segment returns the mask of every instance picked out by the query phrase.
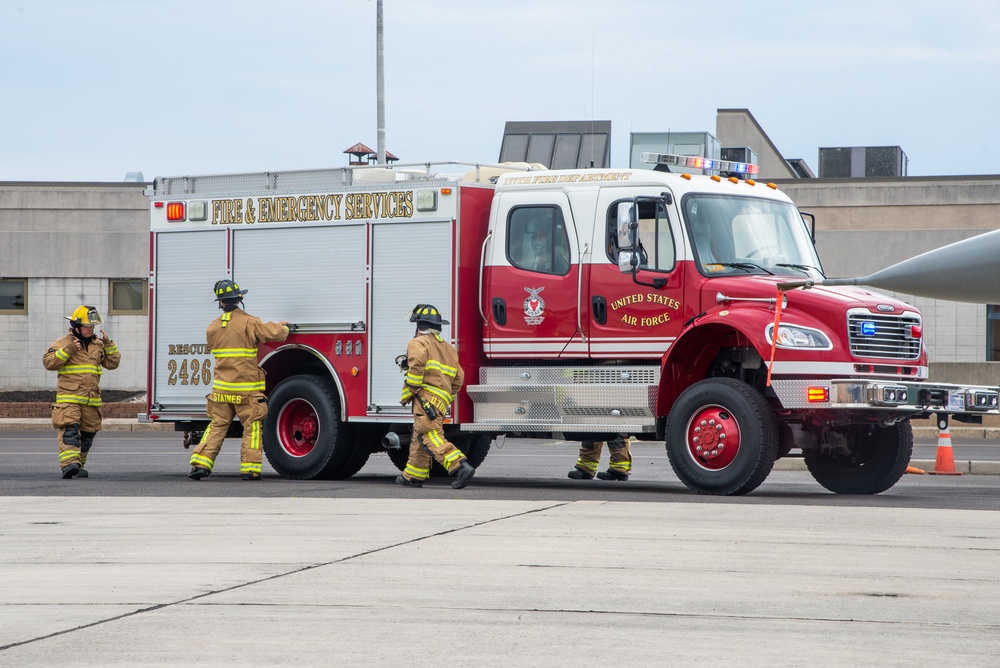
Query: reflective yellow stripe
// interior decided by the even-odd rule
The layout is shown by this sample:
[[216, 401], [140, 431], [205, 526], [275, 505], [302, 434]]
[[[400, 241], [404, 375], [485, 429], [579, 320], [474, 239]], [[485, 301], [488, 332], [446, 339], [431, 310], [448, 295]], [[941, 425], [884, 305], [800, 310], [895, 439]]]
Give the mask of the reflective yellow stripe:
[[597, 471], [598, 467], [598, 463], [594, 462], [588, 462], [581, 459], [578, 460], [575, 467], [588, 471], [592, 473]]
[[76, 404], [95, 407], [99, 407], [103, 404], [101, 398], [79, 396], [77, 395], [64, 395], [56, 394], [56, 403], [61, 403]]
[[455, 377], [457, 374], [458, 368], [449, 366], [437, 360], [429, 360], [425, 366], [425, 371], [428, 370], [435, 369], [439, 371], [444, 375], [451, 377]]
[[451, 469], [451, 465], [457, 461], [461, 460], [464, 456], [462, 452], [456, 449], [445, 455], [444, 462], [446, 468], [450, 470]]
[[240, 469], [241, 473], [261, 473], [262, 469], [262, 463], [246, 462], [242, 462]]
[[432, 431], [428, 431], [426, 435], [430, 441], [433, 446], [437, 447], [442, 447], [444, 444], [444, 440], [441, 434], [437, 429]]
[[[79, 449], [70, 449], [59, 452], [60, 464], [70, 459], [78, 459], [81, 453]], [[75, 446], [70, 446], [68, 447], [72, 448]]]
[[225, 392], [240, 392], [263, 391], [265, 388], [265, 381], [237, 382], [228, 382], [215, 379], [213, 383], [213, 390]]
[[253, 358], [257, 356], [257, 348], [216, 348], [212, 350], [213, 356], [217, 358]]
[[193, 466], [197, 466], [206, 468], [211, 471], [215, 465], [213, 460], [198, 454], [192, 454], [191, 458], [189, 463]]
[[623, 472], [629, 472], [631, 469], [631, 462], [627, 461], [609, 461], [609, 467], [615, 469], [619, 470]]
[[54, 354], [57, 358], [64, 362], [69, 359], [71, 355], [64, 350], [60, 349]]
[[420, 480], [425, 480], [429, 478], [429, 469], [418, 468], [408, 463], [404, 470], [404, 474], [411, 479]]
[[105, 348], [105, 352], [110, 355], [110, 354], [114, 354], [118, 352], [117, 346], [116, 345], [112, 345], [110, 346]]
[[259, 450], [261, 447], [262, 437], [260, 420], [251, 424], [251, 431], [249, 448], [253, 450]]
[[94, 365], [65, 365], [59, 369], [58, 374], [60, 375], [73, 374], [81, 374], [102, 375], [103, 372], [100, 366]]
[[410, 385], [419, 386], [423, 384], [423, 375], [416, 375], [411, 373], [407, 373], [405, 382]]
[[452, 401], [452, 395], [446, 391], [426, 384], [423, 389], [442, 400], [447, 407]]
[[408, 386], [404, 386], [401, 396], [401, 402], [405, 402], [410, 399], [411, 399], [413, 395]]

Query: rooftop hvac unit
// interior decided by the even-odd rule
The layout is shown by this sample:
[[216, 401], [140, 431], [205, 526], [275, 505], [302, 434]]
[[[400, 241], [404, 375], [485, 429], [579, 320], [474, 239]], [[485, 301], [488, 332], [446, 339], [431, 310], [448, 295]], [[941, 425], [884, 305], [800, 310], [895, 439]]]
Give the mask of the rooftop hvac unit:
[[907, 176], [908, 160], [901, 148], [897, 146], [887, 147], [863, 147], [819, 148], [819, 178], [829, 178], [898, 177]]

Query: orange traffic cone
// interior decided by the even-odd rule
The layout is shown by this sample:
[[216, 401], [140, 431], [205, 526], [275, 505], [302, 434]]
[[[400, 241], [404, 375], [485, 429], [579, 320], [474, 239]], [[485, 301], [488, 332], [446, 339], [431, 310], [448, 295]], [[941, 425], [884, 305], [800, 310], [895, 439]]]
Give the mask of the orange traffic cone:
[[937, 446], [935, 466], [934, 470], [929, 472], [934, 475], [962, 475], [962, 472], [956, 472], [950, 434], [946, 418], [938, 421], [939, 433]]
[[907, 466], [905, 472], [905, 473], [910, 474], [915, 474], [922, 475], [927, 472], [914, 466]]

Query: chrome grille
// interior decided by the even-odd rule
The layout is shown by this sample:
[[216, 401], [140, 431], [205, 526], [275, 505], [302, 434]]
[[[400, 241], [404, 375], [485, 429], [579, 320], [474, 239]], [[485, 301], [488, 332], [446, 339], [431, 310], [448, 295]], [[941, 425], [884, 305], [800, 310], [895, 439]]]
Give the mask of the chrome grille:
[[[863, 310], [863, 312], [848, 312], [848, 332], [851, 351], [854, 356], [860, 357], [905, 360], [913, 360], [919, 358], [921, 347], [921, 339], [910, 337], [911, 326], [918, 326], [922, 323], [918, 315], [898, 315], [874, 314]], [[862, 334], [862, 325], [865, 321], [874, 323], [875, 331], [873, 335]]]

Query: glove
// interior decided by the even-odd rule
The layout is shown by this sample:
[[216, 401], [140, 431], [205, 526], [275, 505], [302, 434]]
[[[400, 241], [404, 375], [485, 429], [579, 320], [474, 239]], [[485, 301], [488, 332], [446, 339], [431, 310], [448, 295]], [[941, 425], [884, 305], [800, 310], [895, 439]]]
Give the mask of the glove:
[[433, 421], [438, 417], [438, 413], [436, 408], [429, 401], [425, 400], [421, 400], [421, 406], [429, 419]]

